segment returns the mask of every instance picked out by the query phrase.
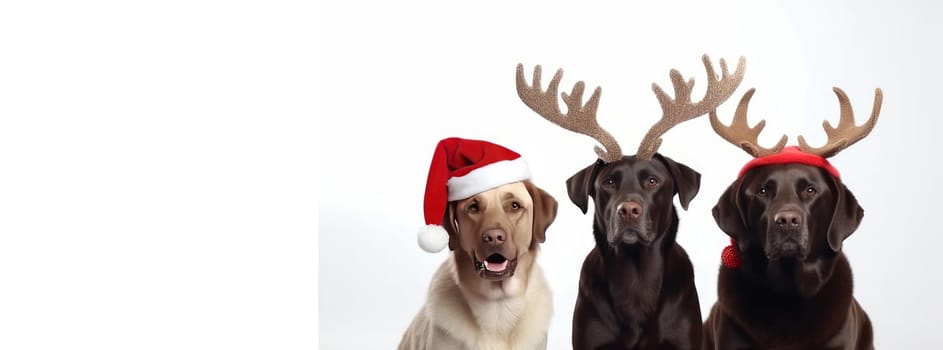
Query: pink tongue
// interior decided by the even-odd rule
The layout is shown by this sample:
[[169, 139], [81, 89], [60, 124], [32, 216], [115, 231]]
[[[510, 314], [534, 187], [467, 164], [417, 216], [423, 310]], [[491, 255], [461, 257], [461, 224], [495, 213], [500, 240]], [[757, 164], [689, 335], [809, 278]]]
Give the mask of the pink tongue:
[[500, 263], [494, 263], [486, 261], [485, 260], [485, 265], [486, 269], [490, 271], [499, 272], [505, 270], [508, 264], [508, 260], [506, 260]]

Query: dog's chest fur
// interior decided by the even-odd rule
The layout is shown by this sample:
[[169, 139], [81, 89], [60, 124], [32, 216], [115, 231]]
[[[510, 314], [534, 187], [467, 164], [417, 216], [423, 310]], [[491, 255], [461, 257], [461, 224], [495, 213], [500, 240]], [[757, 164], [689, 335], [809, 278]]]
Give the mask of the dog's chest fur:
[[529, 271], [520, 271], [512, 278], [504, 282], [504, 296], [496, 299], [486, 299], [463, 290], [459, 287], [454, 259], [448, 259], [435, 275], [428, 306], [428, 310], [432, 326], [444, 332], [468, 349], [541, 349], [545, 347], [548, 327], [552, 313], [552, 303], [548, 285], [539, 266], [533, 265]]
[[791, 299], [787, 302], [780, 296], [771, 292], [767, 289], [748, 284], [744, 278], [739, 276], [737, 270], [722, 270], [721, 278], [724, 283], [718, 298], [723, 304], [723, 311], [729, 313], [732, 321], [740, 327], [748, 330], [753, 342], [770, 349], [797, 349], [810, 348], [853, 349], [860, 345], [856, 343], [861, 335], [861, 324], [870, 322], [861, 318], [866, 318], [852, 295], [852, 279], [850, 267], [844, 254], [839, 253], [835, 260], [834, 271], [829, 279], [823, 281], [824, 285], [816, 295], [801, 299], [801, 302]]
[[[637, 259], [637, 257], [615, 256], [604, 263], [605, 276], [623, 276], [623, 278], [609, 280], [609, 291], [613, 305], [624, 318], [624, 322], [631, 324], [639, 324], [653, 318], [659, 301], [658, 299], [662, 288], [663, 273], [662, 269], [664, 264], [661, 257], [653, 257], [649, 259]], [[643, 261], [647, 264], [659, 266], [639, 266]], [[643, 252], [643, 254], [650, 254], [650, 252]], [[617, 262], [615, 259], [622, 260]]]

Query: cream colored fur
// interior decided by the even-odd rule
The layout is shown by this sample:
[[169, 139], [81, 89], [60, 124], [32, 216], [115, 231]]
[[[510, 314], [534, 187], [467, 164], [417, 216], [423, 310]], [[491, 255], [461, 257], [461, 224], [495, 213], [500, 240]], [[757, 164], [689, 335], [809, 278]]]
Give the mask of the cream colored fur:
[[[405, 350], [473, 349], [477, 350], [498, 349], [545, 349], [549, 325], [552, 314], [552, 295], [540, 267], [532, 263], [527, 270], [518, 270], [514, 277], [502, 282], [488, 282], [495, 284], [495, 289], [486, 296], [463, 288], [459, 283], [459, 275], [456, 269], [456, 260], [453, 253], [440, 267], [434, 275], [426, 302], [404, 335], [398, 349]], [[533, 260], [536, 249], [528, 253]]]
[[[451, 231], [450, 246], [456, 248], [433, 276], [426, 301], [401, 340], [399, 350], [438, 350], [442, 349], [495, 350], [522, 350], [545, 349], [552, 308], [551, 292], [542, 272], [535, 262], [542, 239], [535, 238], [534, 226], [537, 221], [550, 223], [556, 211], [556, 202], [548, 194], [524, 181], [500, 186], [455, 203], [456, 226]], [[506, 240], [500, 248], [503, 254], [510, 259], [516, 258], [517, 267], [513, 276], [502, 280], [488, 280], [481, 277], [475, 266], [474, 259], [483, 250], [494, 249], [482, 244], [482, 230], [501, 227], [507, 234]], [[531, 192], [539, 196], [542, 204], [538, 209]], [[512, 202], [518, 204], [520, 209], [513, 209]], [[471, 205], [479, 209], [470, 210]]]

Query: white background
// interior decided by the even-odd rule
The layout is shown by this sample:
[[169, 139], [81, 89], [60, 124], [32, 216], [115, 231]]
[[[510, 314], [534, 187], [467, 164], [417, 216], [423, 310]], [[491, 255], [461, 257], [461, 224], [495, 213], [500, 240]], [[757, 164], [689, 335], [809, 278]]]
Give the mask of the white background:
[[0, 3], [0, 349], [310, 349], [317, 346], [317, 282], [315, 172], [314, 80], [313, 7], [291, 2], [189, 1], [145, 2], [105, 1], [12, 1]]
[[[872, 135], [832, 159], [866, 212], [861, 228], [844, 244], [855, 274], [855, 295], [873, 319], [877, 348], [939, 348], [943, 287], [937, 269], [941, 237], [937, 222], [941, 191], [934, 169], [939, 158], [940, 92], [943, 64], [939, 41], [941, 11], [929, 2], [760, 2], [756, 1], [625, 2], [615, 5], [593, 2], [334, 2], [322, 8], [322, 107], [320, 220], [320, 345], [326, 349], [392, 349], [423, 302], [430, 277], [448, 253], [426, 254], [416, 246], [415, 231], [423, 224], [422, 199], [429, 162], [438, 139], [451, 136], [486, 139], [516, 150], [529, 161], [537, 185], [549, 191], [561, 203], [557, 220], [550, 228], [539, 259], [553, 289], [555, 311], [550, 330], [549, 348], [570, 348], [571, 320], [580, 265], [592, 245], [591, 220], [568, 201], [563, 181], [595, 159], [590, 138], [565, 131], [536, 116], [518, 100], [514, 80], [515, 66], [542, 64], [548, 77], [557, 67], [566, 69], [561, 87], [584, 79], [590, 87], [604, 86], [598, 118], [629, 154], [661, 112], [650, 88], [652, 81], [669, 88], [668, 70], [675, 67], [704, 87], [703, 53], [733, 62], [741, 55], [748, 58], [746, 77], [736, 95], [719, 110], [728, 122], [738, 99], [750, 86], [758, 89], [750, 108], [751, 124], [765, 117], [768, 122], [760, 143], [770, 146], [785, 132], [793, 145], [801, 133], [815, 146], [825, 142], [822, 120], [838, 121], [838, 102], [831, 88], [838, 85], [848, 93], [861, 123], [869, 116], [876, 86], [885, 91], [884, 108]], [[727, 238], [716, 226], [709, 211], [749, 156], [712, 133], [706, 117], [678, 126], [665, 136], [661, 152], [702, 172], [701, 191], [681, 218], [679, 241], [692, 257], [703, 316], [716, 300], [716, 273]]]

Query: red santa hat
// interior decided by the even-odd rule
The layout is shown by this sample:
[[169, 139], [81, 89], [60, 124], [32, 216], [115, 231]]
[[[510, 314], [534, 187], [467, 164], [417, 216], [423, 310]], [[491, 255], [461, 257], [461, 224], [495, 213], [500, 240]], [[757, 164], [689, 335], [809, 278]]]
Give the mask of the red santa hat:
[[484, 191], [503, 185], [530, 179], [531, 175], [527, 164], [519, 154], [502, 146], [485, 141], [457, 138], [445, 138], [439, 142], [433, 156], [428, 175], [424, 200], [424, 213], [427, 226], [421, 229], [418, 235], [418, 244], [423, 250], [433, 253], [443, 250], [448, 245], [449, 235], [441, 225], [448, 202], [466, 199]]
[[837, 179], [840, 179], [840, 175], [837, 169], [830, 164], [825, 157], [817, 155], [803, 152], [796, 146], [790, 146], [784, 148], [781, 152], [753, 159], [744, 166], [737, 177], [741, 177], [750, 169], [766, 165], [797, 163], [818, 167], [825, 170]]

